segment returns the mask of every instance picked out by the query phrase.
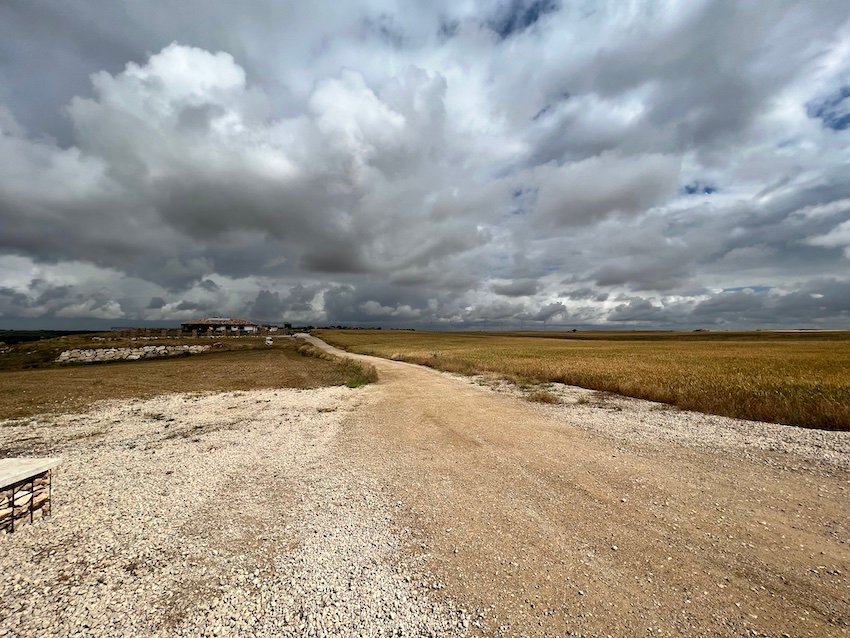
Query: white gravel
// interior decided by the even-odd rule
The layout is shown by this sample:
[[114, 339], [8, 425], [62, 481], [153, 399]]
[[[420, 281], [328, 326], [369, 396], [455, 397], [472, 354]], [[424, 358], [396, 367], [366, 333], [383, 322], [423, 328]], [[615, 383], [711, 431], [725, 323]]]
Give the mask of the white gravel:
[[467, 617], [433, 592], [424, 564], [426, 556], [412, 554], [404, 504], [392, 501], [378, 488], [334, 457], [334, 442], [347, 414], [359, 401], [358, 391], [339, 387], [315, 390], [272, 390], [200, 395], [170, 395], [152, 399], [110, 402], [88, 413], [0, 423], [0, 449], [16, 454], [59, 455], [64, 459], [54, 478], [53, 517], [0, 538], [0, 636], [190, 636], [459, 635]]
[[450, 375], [492, 391], [520, 396], [527, 396], [542, 389], [552, 393], [561, 403], [539, 405], [550, 415], [567, 421], [571, 424], [603, 435], [620, 442], [649, 446], [671, 444], [706, 450], [718, 450], [740, 454], [747, 458], [757, 457], [768, 464], [796, 466], [800, 461], [825, 468], [850, 469], [850, 432], [829, 431], [738, 419], [683, 410], [664, 404], [556, 383], [522, 389], [511, 382], [481, 375], [470, 377]]

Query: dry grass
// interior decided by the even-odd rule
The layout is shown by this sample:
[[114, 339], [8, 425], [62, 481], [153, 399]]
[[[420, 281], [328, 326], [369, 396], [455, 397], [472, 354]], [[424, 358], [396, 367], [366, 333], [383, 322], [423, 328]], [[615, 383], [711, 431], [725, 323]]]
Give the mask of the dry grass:
[[562, 402], [556, 395], [549, 391], [545, 390], [535, 390], [527, 395], [526, 399], [532, 402], [550, 404], [557, 404]]
[[400, 359], [462, 374], [493, 373], [518, 382], [557, 382], [667, 403], [685, 409], [742, 418], [828, 429], [850, 430], [850, 333], [607, 333], [603, 332], [552, 334], [434, 333], [402, 331], [320, 331], [318, 335], [332, 344], [356, 352]]
[[[184, 357], [103, 364], [53, 365], [43, 353], [50, 352], [57, 356], [55, 340], [37, 342], [39, 347], [28, 349], [33, 355], [17, 355], [12, 359], [16, 362], [22, 357], [32, 366], [35, 360], [47, 360], [35, 369], [23, 369], [19, 364], [0, 372], [0, 418], [20, 418], [47, 412], [69, 412], [82, 410], [98, 400], [120, 398], [145, 397], [174, 392], [224, 391], [284, 387], [307, 388], [343, 384], [355, 387], [374, 380], [368, 370], [349, 360], [318, 358], [299, 352], [298, 342], [280, 339], [271, 347], [264, 345], [261, 337], [224, 340], [222, 349]], [[58, 351], [69, 348], [68, 341], [64, 341]], [[98, 342], [85, 344], [92, 347], [104, 347]]]
[[374, 366], [367, 364], [356, 362], [349, 358], [342, 358], [328, 352], [309, 343], [304, 342], [297, 346], [297, 352], [302, 355], [336, 363], [341, 369], [346, 372], [347, 378], [345, 385], [352, 388], [360, 387], [378, 380], [377, 370]]

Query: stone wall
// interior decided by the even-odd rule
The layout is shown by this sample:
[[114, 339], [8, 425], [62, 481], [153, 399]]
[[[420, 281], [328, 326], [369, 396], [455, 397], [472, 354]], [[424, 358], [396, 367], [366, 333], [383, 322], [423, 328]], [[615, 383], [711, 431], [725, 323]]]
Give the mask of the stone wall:
[[0, 492], [0, 533], [10, 533], [22, 525], [49, 515], [51, 490], [50, 488], [51, 470], [45, 472], [25, 481], [3, 488]]
[[196, 354], [210, 349], [211, 345], [178, 345], [174, 346], [156, 345], [150, 345], [134, 348], [111, 348], [77, 349], [63, 351], [55, 361], [62, 363], [91, 363], [126, 360], [130, 361], [135, 360], [157, 358], [190, 354]]

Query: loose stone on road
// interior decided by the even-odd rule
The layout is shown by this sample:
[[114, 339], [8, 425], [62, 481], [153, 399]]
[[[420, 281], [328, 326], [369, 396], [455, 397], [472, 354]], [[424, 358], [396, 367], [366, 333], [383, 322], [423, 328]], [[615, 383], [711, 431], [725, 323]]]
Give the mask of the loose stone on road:
[[[381, 382], [367, 391], [342, 434], [341, 455], [381, 480], [410, 506], [414, 520], [432, 554], [430, 565], [450, 593], [470, 606], [490, 610], [491, 627], [513, 635], [676, 635], [845, 636], [850, 622], [850, 509], [850, 433], [810, 431], [771, 425], [757, 434], [760, 425], [681, 411], [662, 410], [647, 402], [612, 398], [623, 405], [614, 413], [601, 404], [593, 414], [585, 405], [541, 406], [418, 365], [366, 357], [378, 370]], [[751, 449], [741, 429], [750, 428], [758, 445]], [[821, 445], [824, 451], [821, 462], [814, 454]]]

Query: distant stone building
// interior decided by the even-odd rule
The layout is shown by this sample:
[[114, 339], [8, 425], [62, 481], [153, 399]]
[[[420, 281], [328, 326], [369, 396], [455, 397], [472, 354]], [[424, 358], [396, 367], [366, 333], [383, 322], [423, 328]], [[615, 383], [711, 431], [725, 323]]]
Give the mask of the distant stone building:
[[212, 317], [181, 323], [182, 332], [190, 332], [197, 331], [198, 334], [253, 334], [259, 331], [260, 327], [256, 324], [245, 319], [222, 317]]

